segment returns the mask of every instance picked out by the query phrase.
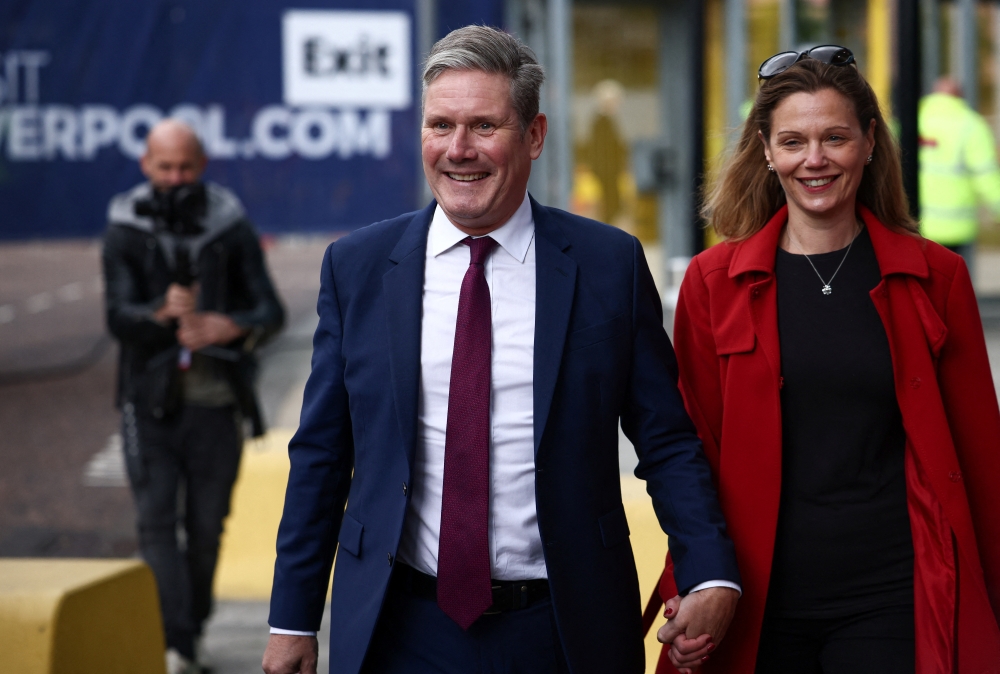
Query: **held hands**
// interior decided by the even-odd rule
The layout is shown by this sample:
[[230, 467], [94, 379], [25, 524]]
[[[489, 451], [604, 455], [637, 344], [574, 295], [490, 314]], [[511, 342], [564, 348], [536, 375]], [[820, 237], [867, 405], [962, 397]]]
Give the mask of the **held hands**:
[[227, 316], [221, 313], [196, 311], [198, 286], [187, 287], [174, 283], [168, 287], [163, 304], [154, 314], [154, 320], [164, 324], [174, 320], [178, 322], [176, 336], [180, 345], [192, 351], [196, 351], [210, 345], [225, 345], [244, 334], [245, 330], [240, 327]]
[[263, 657], [262, 668], [265, 674], [316, 674], [318, 658], [318, 641], [316, 637], [278, 634], [271, 634]]
[[210, 345], [225, 345], [244, 334], [245, 330], [239, 326], [226, 315], [214, 312], [196, 312], [181, 316], [179, 320], [179, 327], [176, 334], [180, 344], [192, 351], [196, 351]]
[[182, 317], [195, 311], [198, 286], [186, 287], [172, 282], [168, 288], [164, 298], [164, 304], [155, 312], [154, 317], [156, 321], [164, 324]]
[[685, 598], [675, 597], [666, 602], [665, 615], [669, 621], [657, 632], [657, 639], [662, 643], [672, 645], [667, 655], [672, 664], [683, 674], [690, 674], [707, 660], [709, 655], [722, 640], [733, 617], [740, 594], [731, 588], [714, 587], [688, 594]]

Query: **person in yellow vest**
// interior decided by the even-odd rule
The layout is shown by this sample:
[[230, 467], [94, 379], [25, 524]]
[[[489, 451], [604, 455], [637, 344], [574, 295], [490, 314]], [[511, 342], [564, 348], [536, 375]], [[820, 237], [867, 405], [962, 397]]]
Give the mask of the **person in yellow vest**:
[[919, 108], [919, 177], [921, 234], [962, 255], [970, 269], [978, 228], [978, 203], [988, 206], [994, 218], [1000, 219], [1000, 171], [998, 167], [994, 137], [986, 121], [963, 100], [960, 86], [952, 79], [944, 77], [935, 82], [934, 92], [922, 99]]

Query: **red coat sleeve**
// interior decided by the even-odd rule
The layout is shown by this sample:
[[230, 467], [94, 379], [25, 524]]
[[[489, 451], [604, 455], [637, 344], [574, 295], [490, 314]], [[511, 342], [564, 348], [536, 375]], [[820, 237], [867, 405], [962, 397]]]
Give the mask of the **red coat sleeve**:
[[674, 321], [674, 339], [679, 371], [679, 387], [688, 413], [695, 425], [714, 475], [718, 474], [719, 465], [723, 403], [720, 365], [711, 324], [709, 290], [705, 280], [699, 258], [695, 257], [688, 268], [681, 286]]
[[939, 355], [938, 378], [944, 405], [957, 453], [968, 498], [986, 583], [994, 613], [1000, 622], [1000, 414], [977, 303], [968, 271], [963, 261], [959, 261], [949, 292], [944, 318], [947, 329], [947, 337]]

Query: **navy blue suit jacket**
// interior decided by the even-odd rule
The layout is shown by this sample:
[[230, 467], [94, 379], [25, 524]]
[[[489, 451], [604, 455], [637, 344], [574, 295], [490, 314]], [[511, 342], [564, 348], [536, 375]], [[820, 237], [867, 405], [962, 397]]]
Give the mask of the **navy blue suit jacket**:
[[[644, 665], [639, 588], [621, 494], [618, 458], [618, 422], [635, 446], [640, 460], [635, 473], [646, 481], [658, 519], [669, 537], [679, 587], [687, 589], [710, 579], [740, 582], [733, 549], [725, 533], [708, 466], [676, 387], [676, 359], [662, 324], [661, 304], [638, 240], [620, 230], [532, 202], [536, 233], [536, 320], [533, 370], [537, 514], [558, 630], [572, 672], [642, 672]], [[316, 630], [320, 624], [332, 564], [337, 550], [330, 625], [332, 672], [359, 672], [382, 605], [403, 527], [417, 437], [422, 292], [427, 236], [434, 203], [425, 209], [358, 230], [329, 246], [323, 262], [311, 375], [306, 386], [300, 427], [289, 446], [291, 467], [278, 542], [269, 624], [287, 629]]]

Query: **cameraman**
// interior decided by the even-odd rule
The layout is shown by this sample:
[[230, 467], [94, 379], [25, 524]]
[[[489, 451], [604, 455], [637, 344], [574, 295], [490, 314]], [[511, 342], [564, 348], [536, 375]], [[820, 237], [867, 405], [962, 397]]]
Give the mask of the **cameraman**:
[[[212, 607], [211, 593], [219, 543], [242, 448], [242, 418], [250, 421], [255, 437], [264, 431], [252, 384], [255, 366], [252, 349], [280, 329], [285, 315], [267, 272], [259, 242], [239, 200], [224, 187], [199, 181], [207, 161], [196, 134], [180, 121], [167, 119], [151, 128], [140, 168], [149, 181], [111, 199], [103, 253], [108, 330], [121, 342], [117, 402], [123, 413], [123, 436], [127, 471], [137, 507], [140, 549], [156, 576], [166, 634], [168, 673], [197, 673], [196, 645]], [[178, 523], [185, 529], [184, 544], [178, 541]]]

